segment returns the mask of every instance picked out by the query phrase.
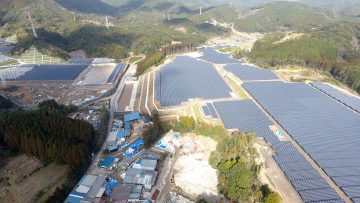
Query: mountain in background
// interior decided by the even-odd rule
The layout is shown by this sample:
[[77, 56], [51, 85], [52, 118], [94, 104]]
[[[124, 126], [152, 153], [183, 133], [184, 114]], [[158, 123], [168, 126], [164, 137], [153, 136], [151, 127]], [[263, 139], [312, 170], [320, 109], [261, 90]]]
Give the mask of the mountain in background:
[[265, 6], [258, 7], [240, 12], [239, 18], [235, 23], [235, 28], [240, 31], [251, 32], [266, 32], [275, 31], [281, 29], [286, 30], [298, 28], [314, 27], [328, 23], [330, 20], [330, 18], [318, 10], [309, 7], [303, 4], [298, 3], [294, 2], [274, 2], [265, 5]]

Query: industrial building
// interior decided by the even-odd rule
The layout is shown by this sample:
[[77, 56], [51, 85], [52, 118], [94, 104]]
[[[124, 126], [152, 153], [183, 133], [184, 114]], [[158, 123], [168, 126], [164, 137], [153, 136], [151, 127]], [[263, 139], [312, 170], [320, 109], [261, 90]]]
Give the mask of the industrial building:
[[145, 189], [146, 189], [150, 190], [155, 183], [158, 172], [153, 170], [147, 170], [134, 168], [130, 168], [126, 173], [124, 181], [124, 183], [132, 184], [136, 184], [143, 185]]
[[103, 195], [105, 191], [105, 187], [104, 186], [106, 178], [105, 176], [88, 175], [84, 175], [75, 187], [73, 191], [69, 194], [67, 198], [64, 202], [67, 203], [79, 203], [84, 201], [91, 202], [95, 202], [95, 200], [100, 200]]

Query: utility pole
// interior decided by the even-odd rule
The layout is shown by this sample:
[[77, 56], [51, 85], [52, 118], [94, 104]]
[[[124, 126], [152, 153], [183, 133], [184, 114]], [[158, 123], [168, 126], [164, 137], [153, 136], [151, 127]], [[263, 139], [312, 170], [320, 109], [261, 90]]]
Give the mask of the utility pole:
[[28, 15], [32, 28], [33, 33], [35, 38], [39, 37], [38, 36], [36, 32], [34, 24], [29, 11], [28, 10]]
[[200, 7], [200, 9], [199, 14], [202, 15], [202, 7]]
[[109, 29], [108, 16], [106, 16], [106, 25], [107, 29]]

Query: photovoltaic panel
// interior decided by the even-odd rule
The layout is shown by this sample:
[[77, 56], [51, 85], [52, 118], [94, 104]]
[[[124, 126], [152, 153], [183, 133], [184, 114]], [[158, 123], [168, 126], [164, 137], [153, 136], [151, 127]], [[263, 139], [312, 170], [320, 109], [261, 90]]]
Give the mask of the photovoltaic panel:
[[286, 171], [284, 172], [287, 177], [290, 181], [299, 180], [316, 179], [321, 178], [321, 177], [316, 170], [312, 169], [308, 170], [296, 171]]
[[207, 106], [209, 110], [212, 117], [214, 118], [218, 118], [218, 116], [214, 107], [212, 103], [207, 103]]
[[[360, 166], [360, 160], [359, 153], [360, 139], [359, 135], [360, 129], [360, 118], [359, 114], [325, 94], [305, 83], [287, 83], [275, 81], [270, 81], [266, 82], [257, 82], [245, 83], [243, 86], [262, 106], [314, 160], [334, 181], [340, 188], [350, 186], [360, 185], [360, 171], [358, 170]], [[280, 147], [276, 150], [282, 153], [290, 151], [290, 149]], [[285, 167], [280, 164], [283, 170], [292, 170], [294, 167]]]
[[317, 178], [319, 179], [311, 179], [299, 180], [291, 181], [293, 185], [298, 191], [303, 190], [319, 189], [324, 188], [329, 188], [329, 186], [326, 181], [322, 178]]
[[319, 82], [312, 82], [311, 85], [328, 95], [339, 101], [344, 104], [357, 111], [358, 112], [360, 112], [360, 99], [354, 96], [351, 96], [327, 84]]
[[74, 80], [87, 66], [88, 65], [78, 64], [60, 64], [52, 65], [54, 64], [50, 64], [48, 65], [38, 65], [18, 78], [16, 79], [19, 80], [31, 80], [35, 81], [44, 80]]
[[[270, 142], [272, 147], [275, 151], [274, 159], [284, 173], [286, 177], [290, 180], [294, 187], [298, 192], [301, 190], [316, 190], [309, 195], [308, 193], [303, 193], [304, 197], [318, 201], [316, 196], [324, 196], [319, 199], [322, 200], [339, 200], [340, 198], [335, 191], [329, 191], [330, 186], [326, 182], [311, 165], [289, 141], [280, 141], [269, 128], [272, 123], [251, 100], [243, 100], [239, 101], [214, 102], [214, 106], [218, 113], [226, 128], [231, 129], [237, 129], [245, 132], [254, 131], [258, 137], [263, 137], [268, 142]], [[327, 197], [322, 194], [323, 190], [319, 189], [324, 189], [330, 193]]]
[[183, 102], [185, 102], [192, 98], [214, 99], [231, 97], [230, 93], [231, 89], [210, 63], [206, 62], [187, 56], [180, 56], [175, 58], [173, 62], [168, 64], [157, 73], [156, 84], [156, 96], [162, 107], [173, 106], [179, 105]]
[[360, 174], [360, 167], [340, 167], [338, 168], [326, 168], [324, 169], [327, 174], [332, 177], [352, 176], [355, 176]]
[[337, 194], [332, 188], [326, 188], [324, 189], [320, 189], [304, 190], [300, 190], [299, 193], [302, 198], [304, 201], [305, 202], [317, 202], [322, 201], [326, 202], [335, 201], [342, 201]]
[[214, 105], [222, 120], [224, 124], [227, 129], [237, 129], [243, 132], [254, 132], [257, 136], [261, 137], [265, 135], [271, 135], [275, 136], [269, 128], [269, 126], [272, 123], [266, 117], [256, 106], [251, 100], [239, 100], [237, 101], [233, 101], [215, 102]]
[[269, 70], [263, 69], [245, 64], [229, 64], [225, 66], [225, 70], [226, 70], [232, 73], [239, 78], [244, 81], [263, 80], [275, 80], [279, 79], [274, 72], [273, 72]]
[[198, 58], [212, 63], [219, 64], [228, 64], [235, 63], [239, 63], [241, 62], [235, 59], [229, 57], [231, 56], [228, 54], [221, 53], [212, 48], [207, 48], [202, 51], [203, 54], [204, 55]]
[[342, 188], [345, 193], [346, 193], [348, 197], [353, 198], [360, 198], [360, 186], [353, 186], [351, 187], [344, 187]]
[[205, 115], [206, 116], [210, 116], [211, 115], [210, 110], [209, 110], [207, 105], [203, 105], [205, 106], [202, 106], [203, 111]]

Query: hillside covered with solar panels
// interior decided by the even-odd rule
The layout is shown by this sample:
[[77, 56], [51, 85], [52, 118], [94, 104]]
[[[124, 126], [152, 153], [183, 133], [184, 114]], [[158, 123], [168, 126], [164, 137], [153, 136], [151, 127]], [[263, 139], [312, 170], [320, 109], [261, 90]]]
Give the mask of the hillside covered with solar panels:
[[[221, 124], [230, 131], [253, 133], [268, 144], [274, 152], [272, 158], [300, 197], [305, 202], [344, 202], [351, 201], [355, 202], [359, 200], [359, 193], [355, 192], [359, 189], [357, 166], [360, 161], [358, 156], [360, 115], [357, 107], [360, 102], [360, 98], [330, 85], [319, 82], [310, 83], [298, 82], [285, 82], [275, 72], [251, 65], [235, 59], [228, 55], [212, 48], [207, 48], [198, 51], [199, 55], [191, 56], [180, 56], [165, 65], [157, 71], [155, 80], [156, 90], [156, 99], [162, 108], [171, 108], [200, 103], [200, 110], [205, 120], [213, 121]], [[248, 99], [239, 99], [234, 96], [234, 90], [227, 77], [241, 82], [239, 84], [248, 95]]]

